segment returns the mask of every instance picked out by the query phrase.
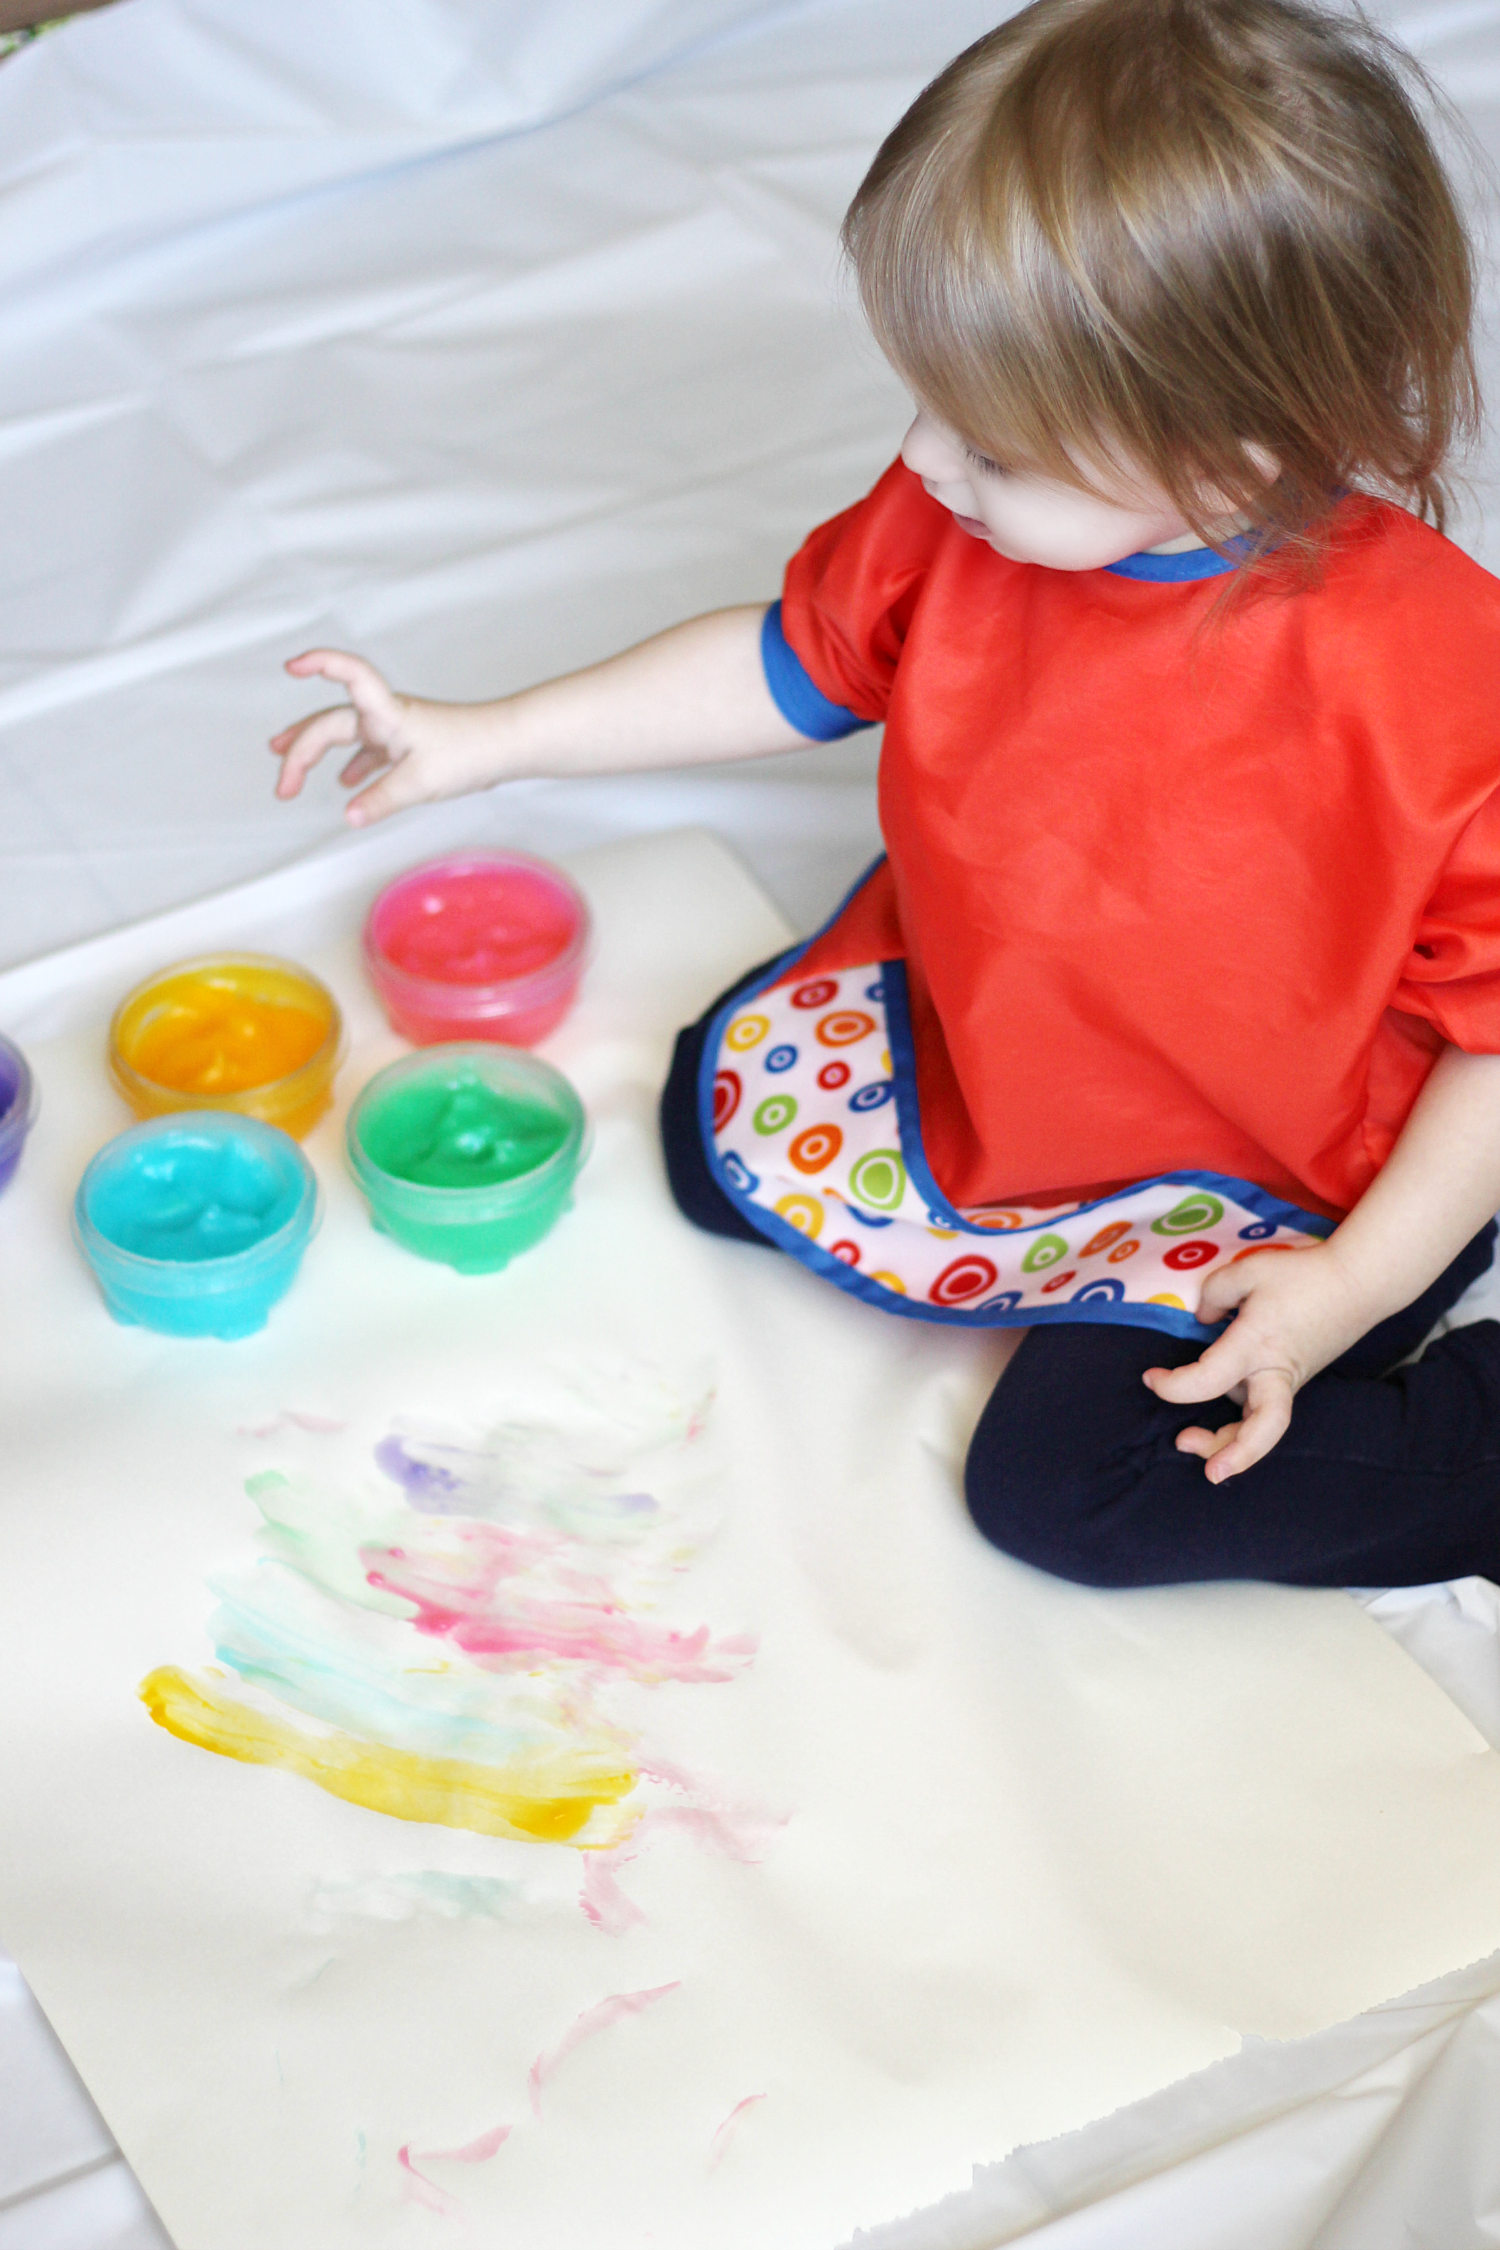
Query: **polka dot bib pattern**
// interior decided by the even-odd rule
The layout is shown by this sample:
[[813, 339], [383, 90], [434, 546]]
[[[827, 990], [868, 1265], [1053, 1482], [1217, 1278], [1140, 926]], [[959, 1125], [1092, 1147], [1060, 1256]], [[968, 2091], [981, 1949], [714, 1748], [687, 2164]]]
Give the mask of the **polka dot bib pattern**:
[[844, 1288], [911, 1318], [1008, 1327], [1052, 1319], [1118, 1320], [1202, 1339], [1216, 1332], [1196, 1318], [1200, 1287], [1209, 1272], [1260, 1249], [1306, 1247], [1331, 1231], [1331, 1222], [1287, 1204], [1252, 1184], [1207, 1173], [1166, 1174], [1085, 1203], [957, 1210], [941, 1195], [924, 1156], [902, 962], [875, 963], [809, 979], [784, 981], [801, 947], [722, 1007], [707, 1039], [700, 1092], [705, 1146], [718, 1181], [739, 1210], [767, 1237]]

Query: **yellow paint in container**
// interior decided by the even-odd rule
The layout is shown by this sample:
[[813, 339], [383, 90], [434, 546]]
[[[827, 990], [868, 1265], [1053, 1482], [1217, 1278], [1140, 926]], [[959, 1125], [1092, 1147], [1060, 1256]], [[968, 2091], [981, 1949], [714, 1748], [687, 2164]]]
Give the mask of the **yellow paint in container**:
[[116, 1011], [108, 1033], [111, 1080], [139, 1118], [187, 1110], [228, 1110], [262, 1119], [301, 1139], [329, 1106], [342, 1043], [342, 1022], [337, 1004], [322, 983], [292, 962], [252, 953], [197, 957], [159, 972], [128, 994]]

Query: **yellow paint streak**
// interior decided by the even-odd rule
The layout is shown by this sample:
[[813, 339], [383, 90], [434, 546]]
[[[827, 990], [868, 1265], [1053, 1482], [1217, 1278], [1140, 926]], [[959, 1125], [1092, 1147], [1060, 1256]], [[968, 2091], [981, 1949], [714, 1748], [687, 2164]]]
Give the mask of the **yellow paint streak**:
[[[314, 1735], [218, 1691], [209, 1681], [195, 1681], [176, 1667], [160, 1667], [143, 1679], [138, 1692], [156, 1723], [179, 1738], [222, 1756], [297, 1773], [338, 1797], [392, 1817], [516, 1839], [561, 1842], [573, 1840], [599, 1807], [614, 1805], [634, 1787], [638, 1777], [630, 1766], [581, 1751], [541, 1753], [497, 1767], [466, 1760], [430, 1757], [366, 1741], [340, 1731]], [[616, 1843], [630, 1823], [618, 1815], [607, 1836], [591, 1839], [591, 1844]]]
[[121, 1030], [121, 1050], [131, 1067], [153, 1083], [184, 1094], [232, 1095], [285, 1077], [304, 1066], [328, 1038], [329, 1019], [306, 1005], [306, 990], [300, 979], [261, 971], [250, 990], [230, 974], [166, 977], [153, 986], [149, 1005]]

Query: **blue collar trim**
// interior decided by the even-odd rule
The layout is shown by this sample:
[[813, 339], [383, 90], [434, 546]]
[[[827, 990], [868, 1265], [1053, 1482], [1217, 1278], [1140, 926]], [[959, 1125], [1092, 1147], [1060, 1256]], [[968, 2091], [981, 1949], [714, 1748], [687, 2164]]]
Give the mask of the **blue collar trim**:
[[1138, 552], [1104, 568], [1110, 573], [1134, 580], [1162, 583], [1199, 580], [1226, 573], [1236, 568], [1252, 551], [1254, 543], [1251, 535], [1241, 534], [1227, 541], [1222, 552], [1212, 548], [1198, 548], [1175, 553]]

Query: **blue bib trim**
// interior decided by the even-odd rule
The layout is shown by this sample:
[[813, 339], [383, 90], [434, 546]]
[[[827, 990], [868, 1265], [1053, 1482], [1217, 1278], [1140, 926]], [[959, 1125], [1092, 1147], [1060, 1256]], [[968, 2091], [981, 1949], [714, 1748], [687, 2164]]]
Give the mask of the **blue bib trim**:
[[[788, 975], [823, 931], [783, 953], [716, 1010], [704, 1044], [698, 1089], [700, 1132], [710, 1171], [731, 1203], [766, 1239], [842, 1289], [887, 1312], [963, 1327], [1011, 1327], [1080, 1320], [1149, 1327], [1205, 1344], [1223, 1332], [1223, 1324], [1205, 1324], [1186, 1308], [1134, 1299], [1119, 1301], [1122, 1283], [1096, 1276], [1068, 1298], [1053, 1304], [1007, 1302], [1008, 1292], [986, 1304], [939, 1303], [898, 1292], [832, 1253], [754, 1195], [761, 1181], [737, 1153], [720, 1151], [714, 1129], [714, 1081], [726, 1056], [725, 1033], [732, 1018]], [[1286, 1229], [1297, 1236], [1327, 1239], [1334, 1222], [1290, 1204], [1254, 1183], [1201, 1170], [1158, 1175], [1073, 1208], [1063, 1219], [1047, 1214], [1030, 1225], [997, 1230], [959, 1212], [936, 1184], [924, 1149], [904, 961], [881, 963], [878, 982], [864, 996], [883, 1006], [902, 1162], [929, 1224], [970, 1243], [982, 1240], [993, 1250], [1052, 1234], [1059, 1225], [1082, 1226], [1119, 1212], [1150, 1190], [1199, 1191], [1254, 1215], [1240, 1234], [1258, 1242]], [[880, 1229], [902, 1224], [845, 1198], [838, 1206], [874, 1256]], [[831, 927], [880, 864], [877, 859], [823, 928]], [[773, 1049], [768, 1068], [782, 1067]]]

